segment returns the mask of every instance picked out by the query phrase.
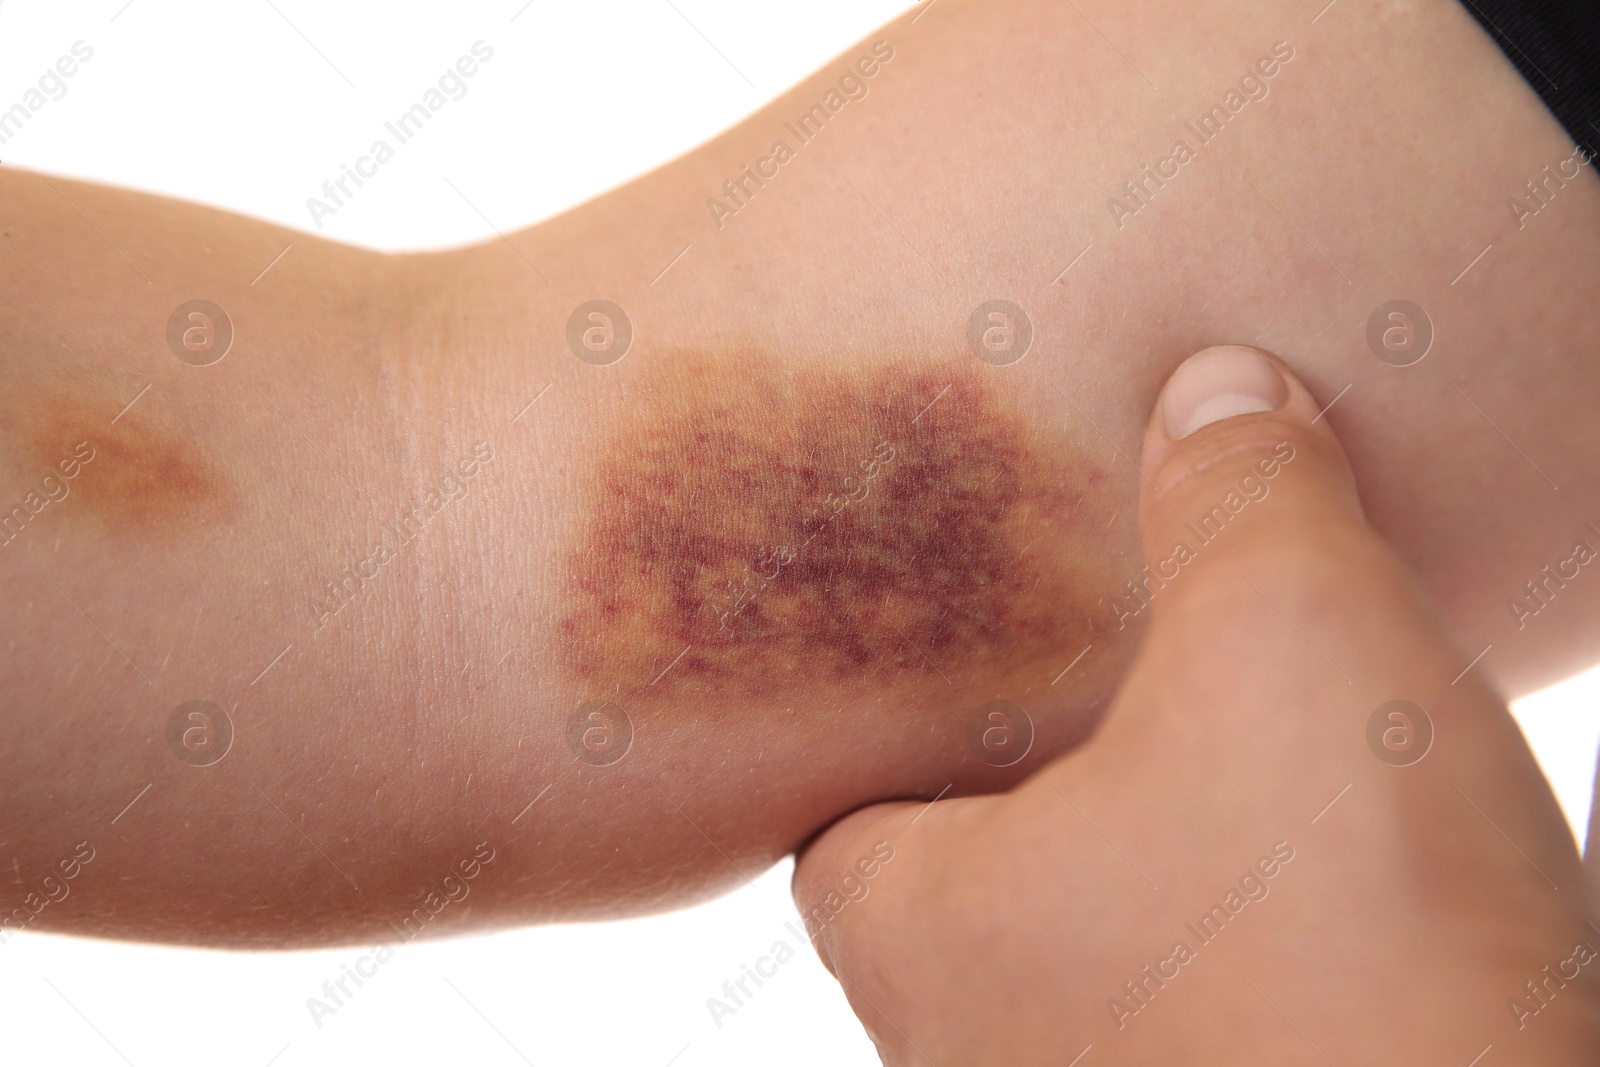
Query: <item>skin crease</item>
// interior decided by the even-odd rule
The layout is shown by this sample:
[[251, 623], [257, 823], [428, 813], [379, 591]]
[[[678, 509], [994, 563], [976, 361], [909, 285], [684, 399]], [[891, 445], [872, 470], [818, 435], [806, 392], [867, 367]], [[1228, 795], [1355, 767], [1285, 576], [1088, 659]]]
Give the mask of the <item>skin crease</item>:
[[[26, 882], [89, 840], [97, 850], [66, 903], [38, 910], [29, 928], [243, 946], [362, 941], [377, 936], [482, 840], [497, 858], [430, 932], [681, 906], [741, 883], [843, 813], [878, 799], [1004, 789], [1088, 733], [1138, 646], [1144, 613], [1116, 631], [1101, 603], [1138, 576], [1133, 455], [1143, 415], [1165, 374], [1190, 351], [1227, 339], [1280, 351], [1332, 407], [1374, 524], [1417, 570], [1469, 650], [1495, 645], [1476, 669], [1506, 693], [1525, 692], [1590, 662], [1600, 585], [1575, 582], [1519, 632], [1506, 601], [1577, 538], [1595, 495], [1596, 291], [1600, 195], [1586, 174], [1519, 232], [1504, 203], [1571, 145], [1493, 46], [1452, 3], [1341, 3], [1319, 20], [1263, 2], [1084, 7], [1155, 89], [1070, 8], [946, 2], [875, 34], [894, 49], [855, 99], [719, 229], [705, 203], [872, 48], [867, 41], [743, 124], [667, 166], [505, 241], [423, 256], [379, 256], [214, 211], [101, 187], [0, 170], [0, 346], [11, 387], [0, 396], [0, 500], [17, 502], [80, 440], [136, 442], [114, 469], [109, 445], [0, 552], [0, 671], [9, 715], [0, 720], [0, 839]], [[639, 445], [720, 403], [732, 412], [723, 446], [781, 484], [799, 476], [776, 439], [883, 398], [896, 375], [918, 387], [961, 364], [955, 431], [1013, 441], [1019, 505], [991, 548], [1011, 547], [1068, 617], [984, 598], [974, 570], [956, 575], [985, 615], [948, 632], [960, 655], [929, 665], [869, 631], [882, 660], [852, 685], [835, 645], [760, 645], [744, 675], [732, 655], [644, 688], [678, 632], [651, 624], [639, 640], [595, 622], [582, 560], [640, 561], [621, 546], [641, 529], [603, 488], [661, 466], [630, 467]], [[1256, 100], [1119, 229], [1106, 201], [1281, 40], [1295, 50]], [[1378, 363], [1363, 338], [1373, 308], [1399, 296], [1424, 304], [1437, 327], [1434, 351], [1408, 369]], [[230, 354], [209, 368], [183, 364], [165, 346], [167, 316], [197, 296], [225, 307], [237, 330]], [[601, 296], [627, 308], [636, 336], [625, 358], [601, 368], [571, 357], [564, 333], [574, 307]], [[965, 352], [972, 310], [999, 297], [1028, 309], [1034, 347], [1011, 366], [980, 365]], [[997, 697], [1024, 706], [1036, 727], [1029, 757], [1007, 769], [984, 765], [967, 744], [974, 710]], [[233, 748], [211, 767], [179, 763], [164, 740], [175, 707], [210, 699], [233, 719]], [[568, 742], [576, 712], [604, 698], [631, 715], [631, 750], [609, 766], [582, 761]], [[1037, 622], [1048, 639], [1012, 655], [981, 636], [997, 618]], [[663, 587], [624, 577], [607, 596], [650, 604]], [[720, 509], [713, 528], [743, 536], [770, 526]], [[1106, 631], [1081, 660], [1073, 613]], [[762, 685], [779, 660], [802, 663], [794, 683]], [[842, 443], [873, 427], [859, 416], [833, 419]], [[295, 251], [258, 285], [249, 282], [292, 239]]]

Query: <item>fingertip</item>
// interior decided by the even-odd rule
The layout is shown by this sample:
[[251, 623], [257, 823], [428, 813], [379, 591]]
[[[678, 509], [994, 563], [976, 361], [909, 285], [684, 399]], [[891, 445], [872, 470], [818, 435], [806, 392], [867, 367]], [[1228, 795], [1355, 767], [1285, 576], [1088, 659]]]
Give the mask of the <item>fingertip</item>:
[[1278, 409], [1288, 400], [1288, 383], [1275, 364], [1263, 351], [1248, 346], [1226, 345], [1209, 347], [1189, 357], [1169, 378], [1160, 396], [1157, 409], [1164, 435], [1171, 440], [1180, 440], [1205, 427], [1226, 418]]
[[899, 801], [874, 805], [851, 812], [819, 832], [796, 851], [796, 862], [790, 891], [811, 943], [827, 969], [837, 977], [832, 949], [850, 909], [838, 902], [850, 899], [850, 878], [857, 884], [870, 883], [896, 855], [896, 844], [932, 807], [957, 801]]
[[802, 903], [801, 895], [826, 882], [830, 872], [850, 863], [863, 846], [870, 847], [872, 842], [917, 820], [920, 812], [933, 806], [930, 802], [892, 801], [872, 805], [852, 811], [820, 830], [796, 849], [796, 864], [792, 882], [792, 890], [798, 904]]
[[1159, 395], [1147, 428], [1141, 463], [1147, 476], [1159, 469], [1167, 458], [1183, 443], [1198, 434], [1243, 417], [1270, 414], [1278, 419], [1307, 426], [1318, 425], [1322, 411], [1308, 388], [1279, 356], [1252, 346], [1228, 344], [1208, 347], [1191, 355], [1168, 377]]
[[[1348, 461], [1316, 398], [1289, 366], [1276, 355], [1250, 346], [1224, 345], [1198, 351], [1175, 370], [1164, 385], [1148, 422], [1141, 459], [1141, 537], [1148, 565], [1168, 564], [1178, 547], [1187, 546], [1185, 557], [1214, 542], [1224, 527], [1254, 530], [1247, 538], [1230, 531], [1227, 542], [1258, 547], [1293, 529], [1298, 537], [1364, 519]], [[1260, 504], [1270, 495], [1276, 499], [1271, 505]]]

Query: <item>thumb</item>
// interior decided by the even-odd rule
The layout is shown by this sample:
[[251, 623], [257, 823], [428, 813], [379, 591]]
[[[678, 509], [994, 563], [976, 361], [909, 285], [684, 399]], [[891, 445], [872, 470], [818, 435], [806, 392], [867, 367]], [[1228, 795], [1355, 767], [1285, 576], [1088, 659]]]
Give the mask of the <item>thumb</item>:
[[1242, 346], [1210, 347], [1190, 357], [1167, 379], [1142, 442], [1140, 520], [1146, 591], [1152, 593], [1205, 556], [1250, 558], [1272, 547], [1328, 545], [1330, 537], [1366, 529], [1348, 460], [1309, 391], [1279, 358], [1262, 350]]
[[[896, 858], [897, 849], [929, 803], [892, 801], [857, 810], [830, 825], [798, 851], [791, 886], [794, 903], [801, 916], [806, 933], [824, 966], [836, 977], [841, 977], [839, 957], [859, 942], [864, 910], [860, 905], [876, 887], [878, 897], [885, 895], [887, 882], [873, 883], [885, 866]], [[958, 806], [966, 801], [952, 800], [939, 802]]]

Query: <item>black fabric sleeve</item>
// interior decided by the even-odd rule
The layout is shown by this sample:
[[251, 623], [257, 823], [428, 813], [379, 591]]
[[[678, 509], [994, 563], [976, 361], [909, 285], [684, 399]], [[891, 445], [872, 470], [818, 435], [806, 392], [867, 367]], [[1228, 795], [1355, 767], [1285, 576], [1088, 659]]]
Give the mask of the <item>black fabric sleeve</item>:
[[1493, 38], [1578, 145], [1593, 155], [1600, 142], [1600, 0], [1461, 0], [1467, 9]]

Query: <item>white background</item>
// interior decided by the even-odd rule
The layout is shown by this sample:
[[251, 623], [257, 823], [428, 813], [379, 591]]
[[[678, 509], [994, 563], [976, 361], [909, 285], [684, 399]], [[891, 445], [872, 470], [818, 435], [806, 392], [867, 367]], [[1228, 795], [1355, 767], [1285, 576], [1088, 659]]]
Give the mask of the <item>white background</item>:
[[[225, 4], [106, 0], [70, 4], [0, 0], [0, 109], [9, 107], [79, 39], [95, 54], [0, 152], [3, 163], [160, 192], [312, 230], [306, 199], [351, 162], [478, 39], [495, 51], [466, 87], [320, 230], [324, 236], [381, 249], [410, 249], [464, 244], [530, 224], [651, 169], [735, 122], [899, 12], [896, 0], [811, 0], [797, 7], [708, 0], [443, 4], [242, 0]], [[315, 1026], [305, 1003], [363, 950], [264, 955], [204, 952], [23, 934], [0, 947], [0, 1059], [7, 1063], [308, 1065], [389, 1062], [501, 1064], [870, 1065], [879, 1062], [832, 980], [784, 924], [793, 918], [786, 863], [747, 889], [690, 911], [645, 920], [543, 929], [403, 947], [344, 1007]], [[1521, 703], [1516, 712], [1575, 829], [1586, 822], [1600, 723], [1600, 670]], [[798, 951], [742, 1010], [715, 1026], [705, 1001], [780, 939]]]

